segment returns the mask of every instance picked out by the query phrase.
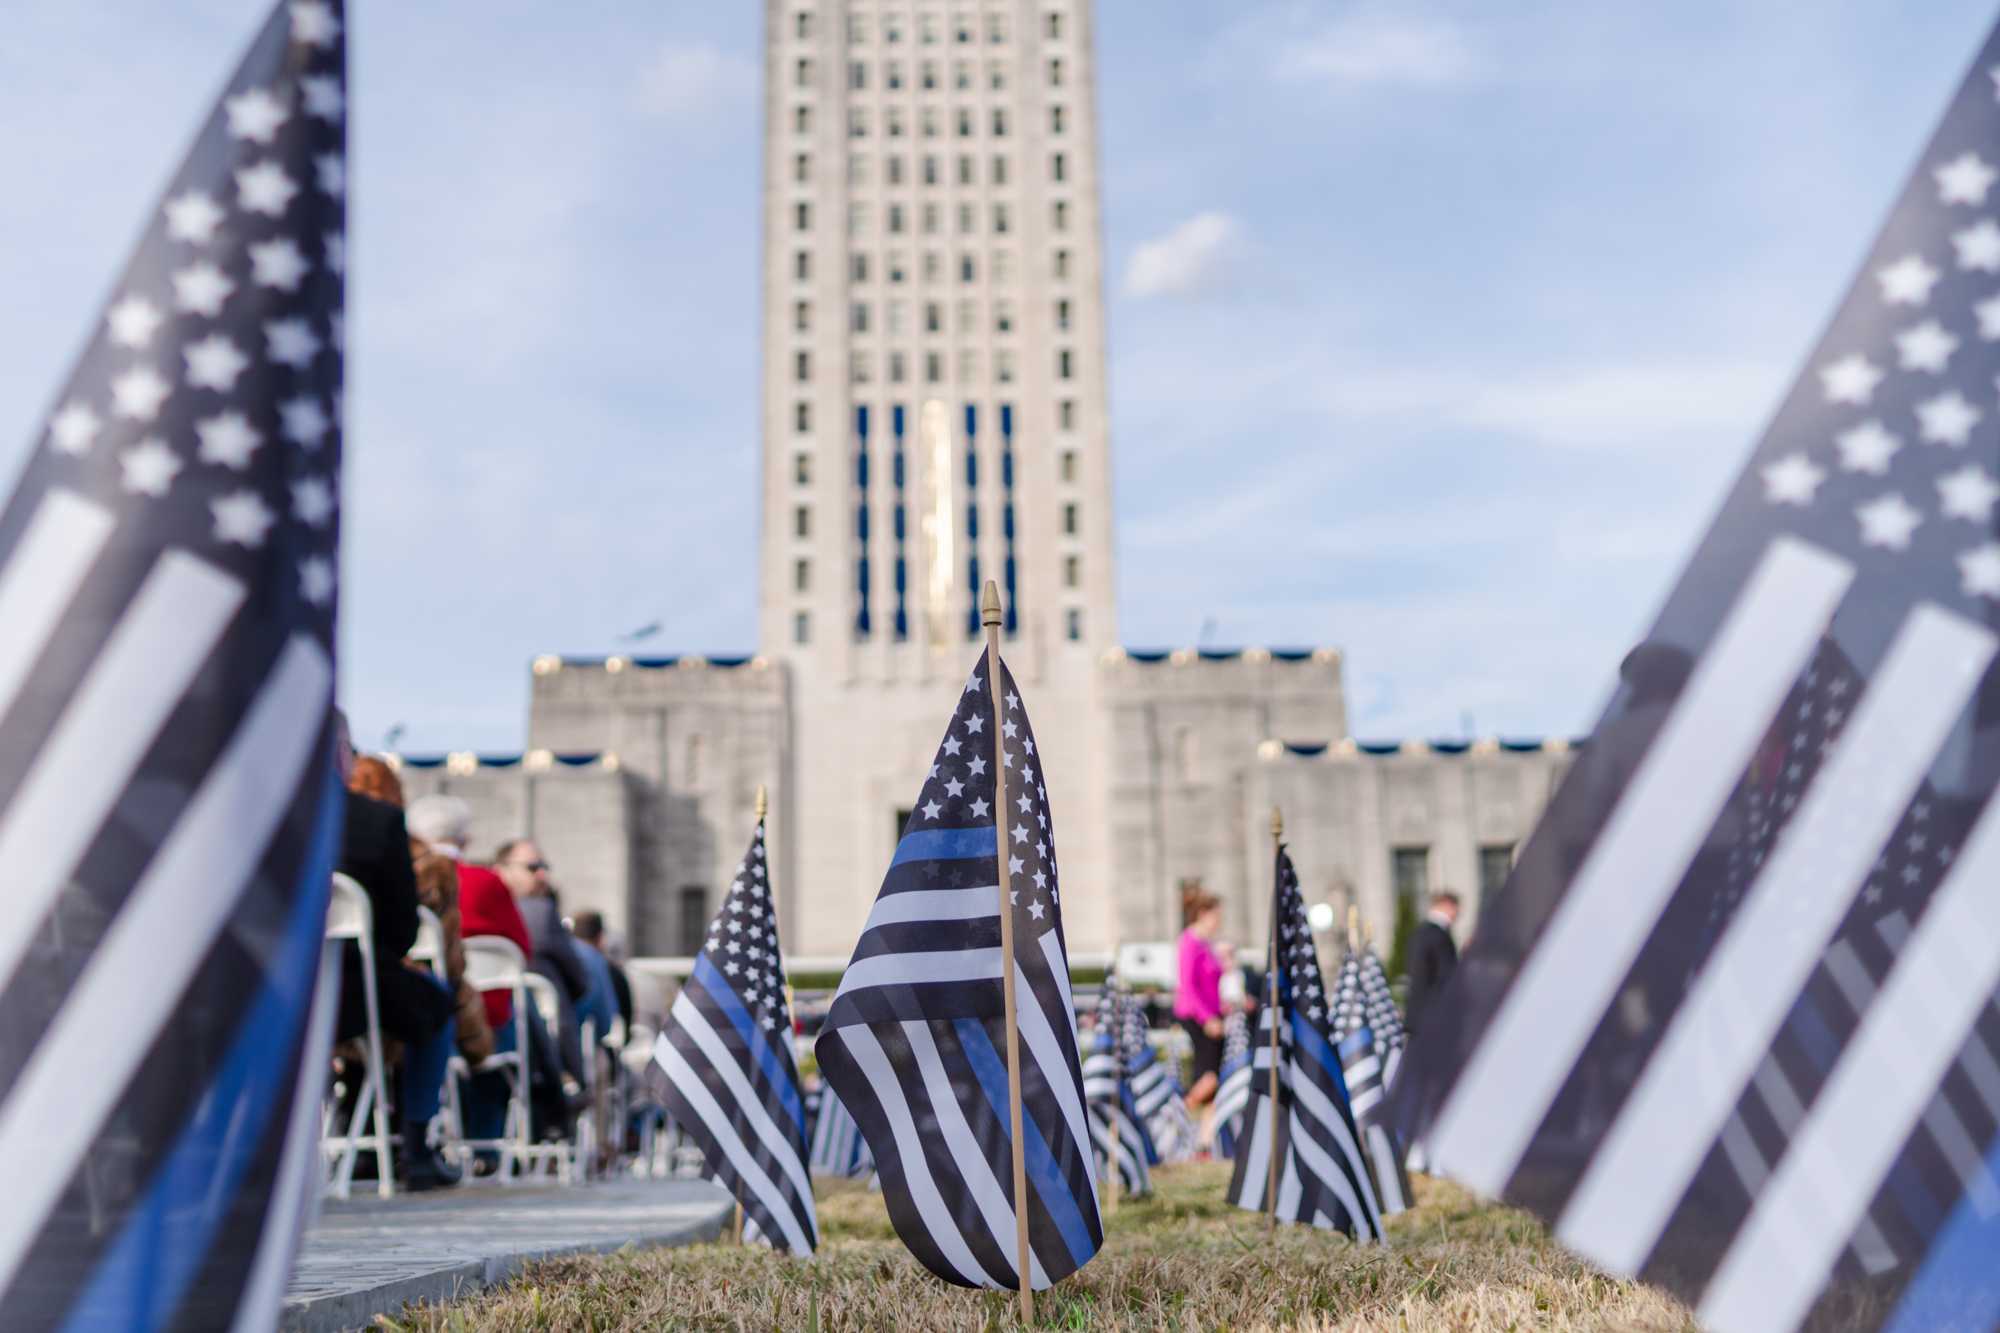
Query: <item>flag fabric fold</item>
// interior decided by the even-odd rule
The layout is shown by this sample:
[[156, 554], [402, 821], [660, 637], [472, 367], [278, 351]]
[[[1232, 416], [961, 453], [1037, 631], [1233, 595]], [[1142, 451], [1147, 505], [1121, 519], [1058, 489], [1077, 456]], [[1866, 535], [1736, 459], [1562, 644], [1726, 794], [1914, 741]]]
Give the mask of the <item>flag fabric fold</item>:
[[1993, 387], [2000, 368], [1999, 267], [2000, 29], [1991, 31], [1836, 310], [1644, 639], [1623, 658], [1618, 687], [1499, 895], [1482, 907], [1476, 936], [1389, 1087], [1400, 1125], [1442, 1173], [1540, 1213], [1564, 1243], [1607, 1269], [1674, 1289], [1719, 1331], [2000, 1325], [2000, 1284], [1961, 1257], [2000, 1211], [2000, 1005], [2000, 817], [1992, 798], [2000, 770], [2000, 544], [1994, 532], [2000, 465]]
[[[999, 836], [1006, 839], [1014, 936], [1032, 1286], [1042, 1289], [1083, 1266], [1102, 1244], [1094, 1156], [1082, 1085], [1054, 847], [1042, 761], [1014, 682], [1001, 662], [998, 716], [983, 655], [961, 695], [814, 1048], [824, 1077], [858, 1124], [874, 1158], [893, 1225], [910, 1251], [938, 1277], [961, 1285], [1018, 1288], [1002, 971]], [[1008, 807], [998, 808], [995, 771], [1005, 771]]]
[[865, 1177], [873, 1172], [873, 1162], [857, 1125], [833, 1090], [823, 1082], [806, 1096], [811, 1127], [810, 1167], [814, 1173], [853, 1178]]
[[1144, 1010], [1127, 992], [1123, 998], [1123, 1047], [1127, 1083], [1133, 1094], [1135, 1107], [1153, 1149], [1153, 1164], [1171, 1164], [1191, 1160], [1196, 1149], [1196, 1133], [1176, 1071], [1170, 1062], [1161, 1058], [1151, 1043]]
[[254, 40], [141, 233], [0, 517], [0, 852], [8, 866], [7, 911], [0, 921], [0, 1148], [9, 1164], [8, 1203], [0, 1212], [0, 1328], [271, 1326], [317, 1160], [317, 1086], [331, 1021], [319, 988], [326, 905], [342, 807], [331, 758], [342, 372], [345, 42], [339, 3], [281, 3]]
[[691, 972], [658, 1035], [647, 1076], [668, 1117], [703, 1153], [703, 1176], [727, 1187], [744, 1211], [745, 1233], [795, 1255], [817, 1248], [817, 1224], [810, 1177], [805, 1098], [792, 1050], [792, 1025], [765, 848], [765, 830], [761, 819]]
[[1219, 1067], [1219, 1084], [1210, 1109], [1211, 1134], [1215, 1155], [1224, 1158], [1233, 1158], [1242, 1133], [1242, 1116], [1248, 1104], [1252, 1074], [1248, 1017], [1241, 1009], [1233, 1009], [1225, 1018], [1223, 1052]]
[[[1383, 1237], [1380, 1208], [1353, 1117], [1332, 1029], [1333, 1015], [1323, 984], [1294, 868], [1282, 846], [1276, 854], [1273, 906], [1276, 948], [1268, 972], [1276, 994], [1267, 994], [1251, 1053], [1251, 1078], [1228, 1196], [1237, 1206], [1254, 1212], [1266, 1209], [1271, 1159], [1278, 1159], [1274, 1209], [1280, 1219], [1344, 1232], [1363, 1241]], [[1277, 1104], [1274, 1118], [1270, 1093], [1274, 1024], [1276, 1031]]]
[[[1385, 1216], [1407, 1209], [1412, 1199], [1402, 1146], [1387, 1113], [1385, 1094], [1404, 1041], [1403, 1029], [1378, 955], [1365, 943], [1357, 948], [1352, 937], [1336, 980], [1333, 1034], [1340, 1051], [1352, 1109], [1376, 1183], [1378, 1197]], [[1388, 1038], [1377, 1038], [1378, 1025]]]

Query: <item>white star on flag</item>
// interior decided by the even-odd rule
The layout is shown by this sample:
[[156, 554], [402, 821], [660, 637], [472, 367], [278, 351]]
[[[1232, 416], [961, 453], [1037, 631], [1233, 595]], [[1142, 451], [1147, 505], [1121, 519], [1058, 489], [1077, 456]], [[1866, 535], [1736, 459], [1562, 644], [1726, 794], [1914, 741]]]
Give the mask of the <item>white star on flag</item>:
[[313, 527], [322, 526], [334, 511], [334, 498], [332, 488], [324, 478], [311, 476], [294, 483], [292, 487], [294, 513], [299, 520]]
[[337, 154], [320, 155], [315, 160], [316, 181], [319, 189], [328, 196], [339, 197], [345, 193], [345, 177], [344, 158]]
[[1972, 226], [1953, 234], [1952, 242], [1957, 252], [1957, 265], [1963, 269], [1987, 272], [2000, 272], [2000, 227], [1990, 218], [1982, 218]]
[[275, 161], [264, 161], [235, 173], [240, 207], [248, 211], [276, 217], [283, 215], [299, 188]]
[[1993, 477], [1975, 464], [1968, 463], [1963, 468], [1939, 478], [1937, 484], [1942, 500], [1943, 515], [1984, 523], [1989, 519], [1996, 500], [2000, 500], [2000, 486]]
[[1940, 276], [1940, 270], [1927, 263], [1921, 255], [1911, 254], [1878, 271], [1876, 275], [1881, 286], [1883, 300], [1891, 304], [1921, 305], [1927, 302], [1931, 288]]
[[1940, 203], [1981, 206], [1988, 191], [2000, 174], [1972, 152], [1968, 151], [1932, 172], [1938, 184]]
[[274, 362], [302, 370], [306, 368], [321, 348], [321, 342], [311, 331], [305, 320], [297, 317], [265, 323], [264, 327], [268, 345], [268, 357]]
[[170, 278], [175, 291], [175, 304], [180, 310], [213, 318], [221, 314], [223, 304], [236, 287], [216, 265], [205, 260], [174, 273]]
[[1963, 588], [1967, 595], [2000, 598], [2000, 543], [1987, 543], [1957, 556], [1957, 563], [1960, 568]]
[[222, 465], [238, 471], [248, 468], [253, 453], [262, 444], [262, 438], [241, 412], [231, 411], [197, 422], [195, 428], [199, 440], [198, 459], [202, 462]]
[[1901, 441], [1887, 430], [1879, 420], [1869, 419], [1835, 437], [1835, 444], [1841, 455], [1841, 468], [1846, 471], [1882, 475], [1886, 473], [1891, 458], [1901, 448]]
[[191, 386], [226, 393], [232, 390], [238, 377], [248, 364], [248, 360], [225, 335], [216, 332], [182, 349], [187, 368], [186, 381]]
[[1789, 455], [1763, 468], [1767, 501], [1771, 503], [1786, 503], [1805, 506], [1810, 504], [1818, 487], [1825, 480], [1825, 470], [1813, 464], [1803, 452]]
[[340, 33], [340, 25], [329, 6], [319, 0], [300, 0], [290, 6], [293, 39], [298, 42], [322, 47], [331, 45]]
[[164, 442], [156, 437], [147, 437], [119, 456], [122, 471], [121, 484], [128, 491], [158, 499], [166, 495], [174, 478], [183, 468], [182, 462]]
[[121, 346], [137, 349], [148, 345], [165, 317], [164, 312], [141, 296], [128, 294], [106, 312], [106, 320], [112, 342]]
[[1819, 371], [1828, 401], [1838, 403], [1866, 404], [1884, 373], [1860, 354], [1852, 354], [1825, 366]]
[[1924, 441], [1962, 448], [1967, 442], [1973, 427], [1984, 415], [1955, 389], [1916, 405], [1920, 426], [1920, 436]]
[[212, 239], [216, 229], [227, 216], [224, 210], [210, 195], [198, 190], [190, 190], [164, 204], [168, 234], [172, 239], [195, 245], [207, 245]]
[[299, 397], [280, 404], [280, 415], [284, 434], [287, 439], [309, 450], [317, 449], [332, 426], [317, 400], [310, 397]]
[[289, 110], [268, 89], [254, 88], [242, 94], [223, 100], [230, 136], [265, 145], [270, 144], [277, 130], [289, 116]]
[[1867, 544], [1900, 551], [1908, 548], [1911, 534], [1922, 521], [1920, 512], [1908, 504], [1899, 493], [1889, 492], [1857, 508], [1855, 513], [1861, 524], [1863, 541]]
[[328, 269], [335, 273], [344, 273], [345, 263], [345, 238], [343, 233], [328, 233], [323, 241], [325, 260]]
[[1974, 304], [1973, 310], [1980, 323], [1980, 335], [1983, 340], [1990, 341], [2000, 340], [2000, 293]]
[[251, 260], [253, 281], [259, 285], [293, 293], [311, 265], [290, 237], [280, 237], [270, 241], [249, 246], [248, 251]]
[[171, 393], [171, 385], [150, 366], [142, 364], [133, 367], [111, 381], [114, 415], [136, 421], [150, 421], [156, 416], [161, 405]]
[[104, 424], [97, 413], [86, 404], [78, 402], [70, 402], [51, 419], [49, 429], [52, 445], [60, 451], [72, 455], [80, 455], [87, 452]]
[[300, 80], [304, 109], [307, 115], [330, 122], [337, 121], [344, 115], [345, 105], [344, 94], [337, 79], [324, 76], [308, 76]]
[[334, 585], [334, 577], [331, 562], [322, 556], [314, 555], [302, 560], [299, 571], [301, 595], [308, 601], [316, 605], [324, 605], [331, 595]]
[[[1895, 335], [1901, 369], [1919, 370], [1940, 374], [1944, 372], [1949, 358], [1959, 345], [1959, 340], [1945, 330], [1939, 322], [1933, 319], [1907, 329]], [[2000, 241], [2000, 231], [1995, 231], [1995, 238]]]
[[227, 496], [210, 501], [215, 527], [215, 540], [254, 548], [261, 545], [275, 517], [254, 491], [238, 490]]

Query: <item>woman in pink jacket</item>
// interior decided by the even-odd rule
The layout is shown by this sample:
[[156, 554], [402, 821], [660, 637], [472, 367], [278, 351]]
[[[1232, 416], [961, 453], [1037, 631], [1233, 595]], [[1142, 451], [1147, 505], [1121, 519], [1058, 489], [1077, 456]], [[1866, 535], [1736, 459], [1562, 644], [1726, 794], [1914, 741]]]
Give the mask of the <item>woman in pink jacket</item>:
[[1174, 1002], [1174, 1013], [1193, 1044], [1193, 1080], [1186, 1099], [1189, 1107], [1205, 1107], [1216, 1091], [1224, 1030], [1220, 983], [1224, 967], [1214, 944], [1222, 916], [1219, 898], [1201, 889], [1198, 884], [1188, 884], [1182, 890], [1185, 928], [1179, 940], [1179, 979]]

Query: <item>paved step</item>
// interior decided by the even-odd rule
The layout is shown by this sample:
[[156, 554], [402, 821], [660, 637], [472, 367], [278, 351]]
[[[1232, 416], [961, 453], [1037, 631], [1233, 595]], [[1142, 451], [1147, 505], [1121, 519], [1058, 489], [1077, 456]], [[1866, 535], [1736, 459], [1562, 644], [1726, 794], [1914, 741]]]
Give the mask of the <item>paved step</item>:
[[732, 1200], [717, 1185], [690, 1180], [630, 1180], [577, 1186], [467, 1187], [383, 1200], [373, 1197], [326, 1201], [317, 1225], [308, 1233], [285, 1300], [279, 1327], [303, 1333], [367, 1328], [378, 1314], [396, 1314], [408, 1301], [446, 1301], [512, 1278], [532, 1261], [573, 1253], [606, 1253], [625, 1247], [675, 1246], [717, 1238], [732, 1215]]

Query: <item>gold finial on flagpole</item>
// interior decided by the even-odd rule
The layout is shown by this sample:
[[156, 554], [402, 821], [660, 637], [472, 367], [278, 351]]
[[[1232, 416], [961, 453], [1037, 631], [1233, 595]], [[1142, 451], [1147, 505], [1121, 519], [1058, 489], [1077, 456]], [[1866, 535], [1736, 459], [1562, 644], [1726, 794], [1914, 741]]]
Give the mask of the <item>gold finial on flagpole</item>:
[[1349, 951], [1358, 953], [1362, 936], [1362, 928], [1358, 905], [1350, 904], [1348, 912], [1347, 931]]
[[1271, 829], [1274, 840], [1283, 838], [1283, 818], [1280, 808], [1274, 805], [1271, 817]]
[[981, 597], [981, 612], [982, 624], [986, 626], [996, 626], [1002, 623], [1002, 605], [997, 583], [990, 579], [985, 582]]
[[768, 814], [769, 803], [767, 787], [763, 784], [759, 784], [756, 789], [754, 806], [756, 818], [759, 822], [763, 822]]

